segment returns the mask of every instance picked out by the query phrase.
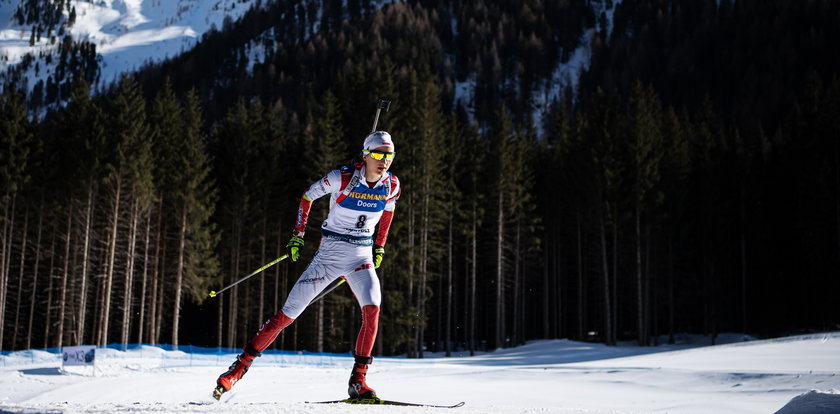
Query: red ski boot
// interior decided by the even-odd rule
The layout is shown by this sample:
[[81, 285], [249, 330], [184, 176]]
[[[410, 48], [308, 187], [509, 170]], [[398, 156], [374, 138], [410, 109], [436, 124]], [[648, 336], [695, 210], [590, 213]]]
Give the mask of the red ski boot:
[[370, 400], [378, 400], [375, 391], [366, 384], [365, 380], [369, 365], [372, 363], [373, 357], [362, 357], [356, 355], [354, 364], [349, 382], [349, 387], [348, 392], [351, 399]]
[[247, 372], [251, 364], [255, 357], [246, 352], [244, 352], [238, 356], [236, 361], [229, 367], [228, 371], [224, 373], [218, 378], [216, 387], [213, 393], [213, 397], [218, 400], [224, 392], [229, 391]]

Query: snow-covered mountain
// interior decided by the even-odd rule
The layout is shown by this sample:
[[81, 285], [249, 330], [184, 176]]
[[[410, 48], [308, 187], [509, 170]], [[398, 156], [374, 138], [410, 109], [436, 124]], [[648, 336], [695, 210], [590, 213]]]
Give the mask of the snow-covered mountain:
[[[209, 32], [223, 29], [240, 18], [252, 7], [266, 7], [273, 2], [266, 0], [0, 0], [0, 86], [14, 80], [21, 89], [44, 96], [47, 103], [55, 101], [57, 85], [68, 82], [76, 71], [86, 71], [88, 80], [99, 90], [119, 79], [120, 74], [134, 71], [149, 63], [158, 63], [190, 50]], [[558, 64], [552, 76], [543, 79], [534, 94], [531, 102], [536, 125], [541, 125], [541, 118], [551, 102], [563, 94], [566, 88], [576, 93], [580, 74], [589, 67], [592, 51], [590, 41], [598, 27], [591, 27], [581, 33], [579, 47], [567, 53], [569, 59]], [[22, 10], [34, 3], [50, 4], [60, 12], [56, 27], [49, 30], [39, 23], [21, 22]], [[454, 103], [463, 105], [473, 116], [476, 78], [474, 74], [455, 84]], [[609, 1], [592, 1], [593, 14], [608, 23], [606, 30], [611, 32], [614, 13], [621, 0]], [[248, 69], [261, 62], [269, 51], [265, 50], [267, 42], [255, 37], [244, 48], [250, 62]], [[96, 62], [85, 64], [83, 57], [69, 63], [82, 47], [94, 55], [87, 58]], [[369, 1], [369, 7], [382, 8], [394, 0]], [[312, 23], [312, 32], [318, 32], [318, 17]], [[310, 8], [305, 0], [301, 7]], [[452, 20], [452, 28], [458, 23]]]
[[15, 15], [24, 4], [24, 0], [0, 0], [0, 74], [8, 74], [9, 70], [25, 63], [26, 68], [17, 75], [26, 79], [27, 89], [56, 76], [60, 48], [67, 35], [75, 42], [84, 42], [95, 46], [100, 71], [97, 84], [101, 85], [113, 82], [122, 73], [132, 71], [149, 62], [159, 62], [190, 49], [209, 31], [222, 29], [227, 22], [236, 21], [259, 0], [70, 0], [68, 5], [60, 8], [62, 15], [54, 31], [36, 36], [39, 32], [36, 24], [21, 24]]

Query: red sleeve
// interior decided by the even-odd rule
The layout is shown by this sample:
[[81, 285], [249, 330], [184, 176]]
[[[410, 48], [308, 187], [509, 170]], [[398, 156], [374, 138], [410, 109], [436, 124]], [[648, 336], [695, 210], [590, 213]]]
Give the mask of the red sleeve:
[[301, 199], [299, 206], [297, 217], [295, 223], [295, 230], [301, 233], [305, 233], [309, 213], [311, 208], [312, 202], [304, 195]]
[[378, 225], [379, 227], [374, 244], [385, 247], [384, 246], [386, 242], [390, 226], [393, 218], [394, 212], [392, 211], [384, 211], [381, 217]]

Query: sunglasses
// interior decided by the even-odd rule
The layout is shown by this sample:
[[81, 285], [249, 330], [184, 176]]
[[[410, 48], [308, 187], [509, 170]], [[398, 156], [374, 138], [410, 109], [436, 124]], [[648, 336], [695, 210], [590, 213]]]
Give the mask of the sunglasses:
[[373, 159], [377, 160], [381, 160], [392, 161], [395, 156], [395, 152], [383, 152], [379, 151], [363, 150], [366, 155], [370, 155]]

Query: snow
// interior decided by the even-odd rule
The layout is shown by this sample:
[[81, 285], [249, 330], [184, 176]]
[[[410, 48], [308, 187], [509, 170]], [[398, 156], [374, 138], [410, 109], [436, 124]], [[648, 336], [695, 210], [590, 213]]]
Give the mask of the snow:
[[[143, 64], [162, 61], [175, 56], [195, 46], [203, 34], [214, 28], [221, 29], [226, 18], [236, 22], [257, 0], [99, 0], [94, 2], [71, 0], [71, 5], [75, 6], [77, 15], [75, 24], [66, 31], [76, 40], [87, 40], [95, 44], [102, 59], [101, 64], [100, 84], [107, 84], [118, 79], [121, 74], [139, 69]], [[5, 72], [9, 66], [19, 63], [27, 53], [37, 57], [42, 53], [56, 53], [58, 44], [51, 44], [50, 39], [44, 36], [33, 46], [29, 46], [31, 27], [17, 25], [12, 14], [20, 1], [13, 1], [0, 6], [0, 72]], [[28, 78], [30, 87], [36, 84], [38, 80], [44, 80], [54, 71], [52, 67], [37, 73], [31, 68], [24, 76]]]
[[[743, 336], [718, 337], [718, 341], [737, 341], [726, 345], [702, 346], [693, 341], [655, 347], [616, 346], [561, 340], [534, 341], [520, 347], [481, 353], [473, 357], [462, 355], [445, 358], [436, 354], [424, 359], [376, 358], [368, 375], [369, 383], [384, 397], [396, 400], [442, 404], [467, 403], [458, 413], [595, 413], [743, 413], [824, 414], [840, 412], [840, 332], [764, 340], [743, 341]], [[335, 400], [343, 397], [352, 360], [349, 355], [319, 354], [285, 352], [265, 355], [257, 360], [243, 379], [216, 404], [209, 396], [217, 378], [233, 360], [236, 354], [172, 351], [150, 346], [136, 346], [127, 350], [97, 349], [95, 372], [92, 367], [61, 367], [59, 355], [38, 350], [20, 351], [0, 357], [0, 413], [108, 413], [112, 412], [263, 413], [439, 413], [440, 409], [309, 404], [305, 401]]]
[[[562, 98], [565, 89], [569, 88], [573, 97], [577, 96], [580, 77], [583, 72], [589, 69], [592, 55], [592, 40], [598, 29], [598, 22], [596, 27], [585, 29], [580, 38], [577, 47], [569, 53], [569, 59], [559, 63], [552, 73], [550, 79], [546, 79], [540, 87], [534, 93], [530, 103], [532, 109], [533, 119], [539, 135], [543, 133], [543, 120], [550, 109], [549, 105], [555, 100]], [[472, 74], [466, 79], [455, 83], [453, 102], [455, 106], [463, 105], [467, 112], [470, 121], [474, 121], [475, 113], [475, 95], [476, 75]], [[613, 30], [615, 12], [622, 0], [613, 0], [609, 9], [606, 1], [597, 1], [592, 3], [593, 11], [596, 17], [604, 15], [607, 24], [606, 32], [603, 37], [608, 40]], [[457, 21], [453, 18], [450, 24], [456, 33]]]
[[835, 391], [827, 392], [810, 391], [808, 393], [797, 396], [787, 404], [775, 414], [803, 414], [827, 412], [835, 413], [840, 412], [840, 392]]
[[469, 122], [474, 122], [475, 118], [475, 88], [477, 80], [477, 74], [473, 73], [468, 76], [464, 81], [456, 81], [454, 87], [454, 100], [455, 106], [463, 105], [465, 110], [467, 113]]

